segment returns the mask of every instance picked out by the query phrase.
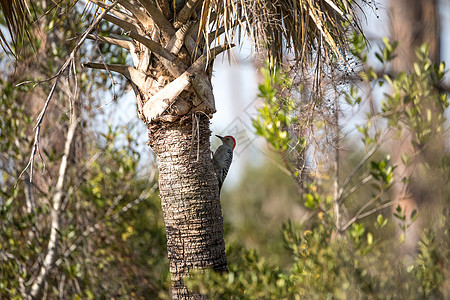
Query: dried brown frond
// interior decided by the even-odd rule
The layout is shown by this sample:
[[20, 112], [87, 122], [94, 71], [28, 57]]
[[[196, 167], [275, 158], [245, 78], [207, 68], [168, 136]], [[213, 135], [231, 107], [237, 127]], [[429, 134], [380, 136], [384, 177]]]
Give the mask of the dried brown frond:
[[[346, 35], [349, 29], [360, 30], [355, 13], [355, 8], [360, 8], [352, 1], [342, 0], [280, 0], [276, 1], [270, 0], [204, 0], [203, 4], [200, 27], [200, 31], [208, 44], [208, 33], [219, 28], [224, 28], [225, 42], [232, 43], [237, 30], [251, 37], [257, 50], [267, 52], [281, 63], [286, 54], [292, 54], [298, 63], [310, 63], [316, 55], [321, 51], [323, 58], [332, 56], [344, 59], [343, 53], [346, 47]], [[211, 19], [213, 11], [216, 18]]]
[[30, 12], [27, 0], [0, 0], [1, 17], [2, 17], [8, 31], [10, 37], [10, 41], [6, 35], [0, 30], [0, 43], [3, 50], [8, 51], [14, 55], [16, 54], [11, 50], [10, 44], [16, 48], [18, 41], [23, 40], [27, 35], [30, 39], [30, 34], [28, 30], [28, 25], [31, 24]]

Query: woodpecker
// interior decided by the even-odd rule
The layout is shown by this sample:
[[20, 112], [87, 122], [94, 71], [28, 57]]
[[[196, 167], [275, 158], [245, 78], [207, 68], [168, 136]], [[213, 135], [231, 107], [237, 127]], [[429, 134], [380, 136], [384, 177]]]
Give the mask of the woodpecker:
[[228, 136], [223, 137], [216, 135], [222, 141], [222, 145], [218, 147], [214, 154], [213, 158], [213, 162], [215, 170], [219, 184], [219, 194], [221, 189], [221, 188], [230, 167], [232, 161], [233, 155], [233, 151], [236, 145], [236, 141], [234, 137]]

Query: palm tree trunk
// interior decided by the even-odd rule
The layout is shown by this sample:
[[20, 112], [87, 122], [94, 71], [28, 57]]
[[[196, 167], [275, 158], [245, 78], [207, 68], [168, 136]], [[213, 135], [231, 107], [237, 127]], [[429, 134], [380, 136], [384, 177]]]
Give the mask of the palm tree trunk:
[[[133, 40], [112, 38], [92, 37], [90, 38], [114, 44], [129, 50], [135, 67], [124, 65], [106, 65], [102, 63], [85, 63], [87, 67], [102, 69], [121, 73], [129, 79], [137, 97], [138, 115], [149, 127], [149, 143], [158, 159], [160, 196], [166, 231], [168, 256], [172, 278], [172, 299], [198, 299], [204, 296], [188, 291], [183, 281], [191, 269], [203, 269], [210, 268], [219, 272], [227, 271], [227, 263], [223, 233], [223, 220], [220, 203], [218, 181], [213, 170], [210, 143], [209, 118], [216, 112], [211, 83], [211, 63], [218, 54], [229, 49], [231, 45], [226, 44], [209, 49], [209, 44], [203, 39], [196, 45], [197, 33], [199, 29], [201, 6], [199, 0], [190, 0], [179, 13], [175, 21], [170, 14], [165, 15], [165, 9], [159, 10], [152, 1], [119, 1], [130, 13], [126, 21], [110, 15], [105, 16], [105, 20], [109, 21], [124, 29]], [[193, 21], [197, 22], [197, 30], [188, 20], [197, 6], [197, 13]], [[103, 8], [109, 7], [101, 1], [90, 0]], [[136, 3], [141, 3], [149, 15], [143, 14]], [[171, 21], [180, 22], [181, 27], [173, 25]], [[130, 21], [131, 15], [137, 17]], [[137, 24], [148, 24], [141, 27]]]
[[219, 196], [217, 179], [213, 171], [209, 139], [211, 134], [207, 117], [201, 114], [178, 122], [161, 124], [157, 127], [149, 127], [150, 145], [158, 158], [160, 196], [166, 229], [168, 258], [170, 263], [170, 270], [172, 277], [172, 299], [200, 299], [201, 295], [191, 293], [186, 288], [183, 282], [183, 278], [192, 268], [210, 268], [220, 272], [227, 271], [227, 264], [223, 234], [223, 220]]

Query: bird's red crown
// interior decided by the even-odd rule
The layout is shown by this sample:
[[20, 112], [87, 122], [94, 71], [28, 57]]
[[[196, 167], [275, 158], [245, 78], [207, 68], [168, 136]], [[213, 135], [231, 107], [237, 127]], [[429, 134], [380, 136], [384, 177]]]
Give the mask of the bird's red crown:
[[233, 141], [234, 142], [233, 149], [233, 151], [236, 146], [236, 141], [234, 137], [232, 136], [226, 136], [223, 138], [231, 138]]

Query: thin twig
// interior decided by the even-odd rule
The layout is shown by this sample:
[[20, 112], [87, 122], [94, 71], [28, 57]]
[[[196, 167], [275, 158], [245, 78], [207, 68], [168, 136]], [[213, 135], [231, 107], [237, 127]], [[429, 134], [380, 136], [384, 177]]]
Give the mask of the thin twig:
[[377, 143], [363, 158], [353, 170], [351, 174], [347, 177], [345, 181], [342, 185], [339, 191], [338, 200], [339, 203], [343, 202], [342, 201], [342, 197], [344, 190], [351, 180], [356, 174], [359, 170], [370, 158], [377, 151], [381, 145], [381, 143]]
[[111, 81], [112, 85], [112, 99], [113, 101], [116, 100], [115, 87], [115, 82], [111, 73], [106, 62], [102, 52], [101, 51], [101, 50], [98, 43], [98, 32], [95, 36], [95, 44], [99, 54], [100, 54], [101, 61], [103, 64]]
[[361, 180], [361, 182], [357, 185], [353, 187], [345, 194], [341, 197], [341, 203], [344, 201], [352, 194], [360, 188], [365, 184], [371, 180], [373, 179], [373, 175], [370, 175]]
[[334, 165], [334, 169], [335, 175], [334, 173], [333, 190], [333, 202], [334, 214], [336, 231], [339, 235], [341, 224], [341, 215], [339, 197], [339, 161], [340, 157], [339, 153], [340, 143], [340, 138], [339, 115], [339, 101], [337, 96], [338, 94], [335, 85], [334, 87], [335, 96], [334, 103], [335, 132], [334, 143], [335, 150]]
[[25, 84], [34, 83], [35, 85], [33, 86], [35, 86], [42, 83], [50, 81], [53, 79], [54, 79], [58, 77], [58, 74], [54, 75], [46, 79], [42, 80], [35, 81], [31, 80], [21, 82], [17, 84], [16, 83], [16, 87], [18, 87]]
[[373, 208], [373, 209], [362, 214], [358, 216], [357, 220], [367, 217], [380, 211], [384, 209], [394, 205], [398, 203], [405, 198], [401, 198], [403, 199], [399, 199], [388, 202], [378, 207]]
[[382, 190], [384, 191], [381, 191], [374, 197], [362, 206], [357, 212], [354, 217], [349, 220], [342, 228], [342, 231], [344, 231], [355, 222], [359, 219], [362, 214], [367, 214], [363, 212], [365, 211], [364, 210], [371, 205], [381, 197], [386, 191]]
[[33, 166], [34, 158], [38, 149], [39, 149], [39, 136], [42, 122], [46, 111], [50, 101], [55, 91], [57, 85], [62, 74], [61, 69], [58, 73], [56, 81], [53, 85], [42, 110], [38, 116], [36, 126], [32, 129], [35, 130], [35, 135], [31, 153], [30, 158], [28, 163], [24, 169], [20, 174], [18, 178], [18, 180], [19, 180], [26, 170], [30, 167], [30, 174], [29, 179], [30, 183], [32, 182], [33, 174]]
[[41, 294], [43, 286], [56, 258], [57, 252], [57, 241], [60, 230], [60, 214], [61, 205], [64, 194], [63, 188], [66, 176], [66, 172], [68, 167], [68, 162], [71, 146], [74, 139], [75, 133], [79, 122], [77, 116], [73, 116], [73, 121], [68, 130], [66, 140], [63, 157], [60, 164], [58, 180], [55, 189], [56, 191], [53, 197], [53, 206], [51, 212], [51, 228], [50, 235], [47, 247], [47, 253], [45, 257], [38, 276], [36, 278], [31, 288], [30, 294], [32, 298], [37, 298]]
[[356, 221], [364, 218], [374, 214], [382, 210], [392, 206], [398, 203], [405, 198], [400, 198], [402, 199], [393, 200], [384, 204], [374, 208], [364, 213], [358, 214], [360, 215], [356, 215], [343, 227], [342, 231], [344, 231]]

